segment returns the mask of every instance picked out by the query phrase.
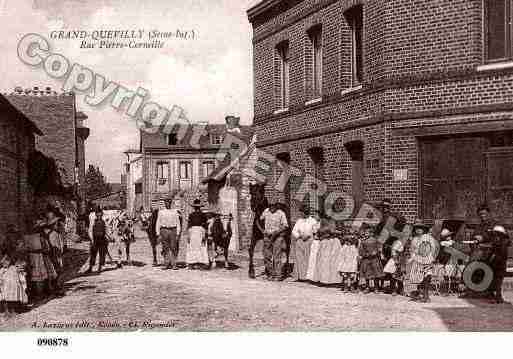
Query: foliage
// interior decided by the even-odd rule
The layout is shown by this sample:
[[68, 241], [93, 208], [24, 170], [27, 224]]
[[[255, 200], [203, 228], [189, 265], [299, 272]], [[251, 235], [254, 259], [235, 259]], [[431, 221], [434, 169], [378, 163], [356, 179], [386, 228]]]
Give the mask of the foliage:
[[89, 164], [85, 177], [85, 186], [86, 198], [89, 200], [98, 198], [106, 195], [111, 192], [111, 186], [107, 182], [105, 177], [99, 168]]

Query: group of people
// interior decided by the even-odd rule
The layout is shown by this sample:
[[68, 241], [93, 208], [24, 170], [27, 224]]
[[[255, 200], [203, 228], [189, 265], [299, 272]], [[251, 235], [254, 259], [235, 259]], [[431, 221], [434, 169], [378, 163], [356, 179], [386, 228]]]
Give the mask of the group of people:
[[[471, 295], [471, 291], [464, 287], [462, 275], [467, 263], [444, 248], [450, 247], [462, 249], [461, 245], [470, 245], [470, 261], [481, 261], [488, 264], [493, 271], [493, 281], [486, 292], [498, 303], [503, 303], [502, 284], [506, 270], [509, 241], [508, 234], [504, 227], [490, 220], [490, 209], [483, 205], [477, 210], [482, 222], [475, 233], [472, 241], [457, 241], [453, 232], [448, 228], [444, 228], [435, 235], [433, 229], [419, 221], [413, 224], [413, 233], [405, 238], [399, 235], [392, 235], [394, 227], [385, 229], [387, 222], [391, 216], [395, 227], [400, 229], [407, 223], [403, 217], [390, 211], [391, 203], [388, 199], [381, 203], [382, 220], [377, 226], [363, 225], [359, 228], [337, 228], [336, 222], [328, 218], [321, 218], [317, 211], [310, 212], [307, 207], [302, 208], [303, 217], [297, 220], [291, 233], [295, 243], [295, 276], [297, 280], [341, 285], [344, 292], [351, 292], [362, 289], [364, 293], [385, 291], [393, 295], [406, 295], [416, 301], [429, 302], [429, 291], [433, 289], [444, 295], [454, 292], [463, 292], [463, 296]], [[263, 214], [266, 239], [276, 247], [280, 245], [272, 239], [287, 227], [284, 213], [280, 213], [271, 205], [269, 212]], [[271, 280], [283, 278], [278, 266], [272, 266], [267, 259], [266, 270]], [[274, 264], [277, 256], [268, 255]], [[264, 248], [271, 248], [268, 243]], [[389, 288], [384, 288], [387, 281]]]
[[[203, 213], [201, 201], [197, 199], [192, 204], [193, 210], [189, 215], [187, 223], [187, 242], [185, 259], [189, 269], [209, 269], [215, 267], [220, 253], [224, 255], [224, 267], [229, 268], [228, 252], [230, 240], [232, 236], [232, 215], [215, 212]], [[152, 247], [153, 261], [154, 266], [158, 266], [157, 251], [157, 245], [161, 242], [164, 261], [164, 269], [178, 270], [177, 260], [179, 253], [179, 247], [183, 226], [182, 214], [177, 206], [172, 206], [174, 201], [168, 200], [165, 204], [165, 208], [153, 210], [149, 218], [142, 218], [142, 223], [146, 223], [145, 227]]]
[[65, 216], [59, 207], [48, 205], [44, 213], [35, 221], [29, 225], [29, 233], [24, 236], [12, 225], [7, 226], [5, 239], [0, 250], [0, 298], [2, 309], [8, 316], [20, 311], [29, 303], [36, 303], [51, 296], [64, 296], [63, 283], [64, 266], [63, 257], [66, 247], [64, 236], [64, 230]]

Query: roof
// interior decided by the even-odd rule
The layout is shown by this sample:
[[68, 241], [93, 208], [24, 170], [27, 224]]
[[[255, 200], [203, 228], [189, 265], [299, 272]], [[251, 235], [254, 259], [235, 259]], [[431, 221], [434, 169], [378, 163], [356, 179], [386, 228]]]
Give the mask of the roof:
[[29, 119], [29, 117], [22, 112], [7, 99], [4, 95], [0, 94], [0, 111], [4, 112], [5, 111], [12, 114], [17, 117], [22, 119], [27, 125], [31, 131], [39, 135], [43, 135], [43, 133], [33, 121]]
[[[144, 151], [153, 150], [186, 151], [217, 150], [220, 146], [211, 143], [210, 135], [219, 135], [223, 136], [228, 132], [228, 128], [226, 124], [209, 124], [203, 129], [208, 133], [200, 137], [199, 144], [199, 148], [195, 147], [191, 143], [195, 129], [200, 127], [200, 125], [193, 125], [188, 128], [187, 132], [177, 145], [168, 145], [168, 134], [160, 132], [154, 133], [150, 133], [141, 130], [140, 134], [141, 140], [141, 150]], [[253, 135], [254, 131], [251, 126], [239, 126], [240, 132], [236, 131], [230, 131], [229, 133], [239, 138], [244, 142], [248, 143]]]
[[283, 0], [261, 0], [247, 10], [247, 14], [250, 22], [257, 16], [266, 11], [270, 9], [274, 6], [282, 1]]
[[201, 183], [206, 183], [210, 181], [220, 181], [236, 167], [238, 163], [248, 157], [256, 147], [256, 136], [252, 136], [252, 140], [248, 143], [248, 146], [237, 158], [233, 159], [227, 156], [223, 159], [210, 175], [202, 180]]

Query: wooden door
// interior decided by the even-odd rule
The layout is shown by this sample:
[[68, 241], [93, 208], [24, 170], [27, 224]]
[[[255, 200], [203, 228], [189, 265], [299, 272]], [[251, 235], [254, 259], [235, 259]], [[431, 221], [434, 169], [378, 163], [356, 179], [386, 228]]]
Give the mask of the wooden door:
[[429, 219], [450, 218], [464, 220], [477, 223], [476, 208], [486, 199], [485, 162], [484, 154], [487, 142], [483, 137], [467, 137], [435, 138], [421, 141], [421, 208], [422, 218]]

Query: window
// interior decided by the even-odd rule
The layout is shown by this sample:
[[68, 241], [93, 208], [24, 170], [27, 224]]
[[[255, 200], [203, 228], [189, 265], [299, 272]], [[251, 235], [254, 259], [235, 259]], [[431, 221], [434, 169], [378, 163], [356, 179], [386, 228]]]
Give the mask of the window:
[[191, 179], [192, 175], [192, 169], [191, 162], [186, 161], [182, 161], [179, 165], [179, 173], [180, 179], [187, 179], [187, 180]]
[[161, 186], [165, 186], [167, 183], [168, 178], [169, 174], [169, 166], [167, 162], [158, 162], [156, 166], [156, 173], [157, 187]]
[[280, 100], [279, 107], [282, 109], [288, 108], [289, 104], [289, 47], [288, 42], [284, 42], [276, 47], [279, 60], [279, 96]]
[[346, 11], [345, 16], [351, 29], [351, 60], [352, 82], [353, 87], [358, 85], [362, 82], [363, 68], [363, 6], [358, 5]]
[[512, 32], [513, 34], [512, 24], [513, 0], [485, 0], [486, 4], [485, 9], [486, 32], [487, 54], [487, 59], [492, 61], [509, 60], [513, 59], [512, 48], [513, 39]]
[[175, 133], [170, 133], [168, 136], [168, 145], [177, 145], [177, 134]]
[[493, 147], [513, 147], [513, 131], [502, 131], [500, 132], [492, 132], [489, 136], [490, 146]]
[[222, 144], [223, 140], [223, 139], [222, 135], [218, 134], [210, 134], [211, 144], [215, 145], [219, 145]]
[[215, 165], [214, 161], [204, 161], [202, 164], [203, 167], [202, 172], [203, 177], [207, 177], [213, 172]]
[[311, 54], [312, 58], [311, 69], [311, 73], [312, 89], [314, 97], [317, 98], [321, 96], [322, 92], [322, 29], [320, 26], [316, 26], [309, 31], [309, 35], [311, 46]]

